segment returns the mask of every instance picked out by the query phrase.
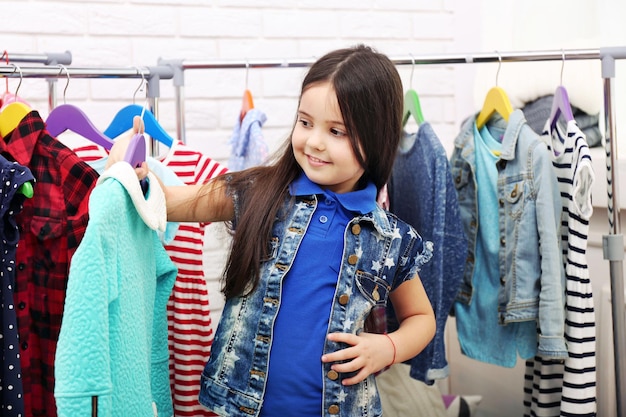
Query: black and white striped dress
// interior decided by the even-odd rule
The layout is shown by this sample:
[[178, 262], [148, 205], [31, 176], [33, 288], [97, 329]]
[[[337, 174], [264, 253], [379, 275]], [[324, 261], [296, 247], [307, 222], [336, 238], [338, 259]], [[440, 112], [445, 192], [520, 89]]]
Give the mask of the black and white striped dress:
[[592, 214], [591, 189], [594, 177], [590, 153], [585, 136], [574, 121], [568, 122], [566, 136], [558, 128], [551, 131], [548, 121], [541, 137], [553, 154], [553, 165], [557, 176], [562, 199], [561, 234], [562, 250], [566, 279], [566, 293], [565, 336], [570, 357], [558, 363], [544, 360], [538, 356], [526, 362], [524, 393], [525, 416], [596, 416], [596, 331], [594, 306], [586, 254], [589, 220]]

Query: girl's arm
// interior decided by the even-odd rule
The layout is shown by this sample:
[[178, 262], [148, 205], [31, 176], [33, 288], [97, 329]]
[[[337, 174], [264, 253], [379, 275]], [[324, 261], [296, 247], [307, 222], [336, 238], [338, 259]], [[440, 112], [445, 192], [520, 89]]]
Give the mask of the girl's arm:
[[223, 180], [218, 178], [202, 185], [172, 186], [162, 186], [165, 192], [168, 221], [181, 222], [212, 222], [232, 220], [234, 215], [234, 208], [232, 199], [226, 193], [226, 186]]
[[[160, 185], [165, 193], [168, 221], [177, 222], [211, 222], [231, 220], [234, 216], [234, 208], [232, 200], [226, 193], [226, 187], [223, 180], [216, 178], [203, 185], [175, 186], [165, 186], [159, 178]], [[123, 160], [132, 135], [139, 132], [143, 133], [144, 127], [139, 115], [133, 118], [133, 132], [123, 138], [117, 139], [110, 151], [106, 166], [107, 168], [117, 162]], [[149, 170], [147, 163], [143, 162], [141, 167], [135, 169], [139, 179], [147, 178]]]
[[359, 371], [355, 376], [343, 380], [343, 385], [352, 385], [360, 382], [370, 375], [394, 363], [403, 362], [412, 358], [422, 351], [435, 335], [436, 325], [433, 309], [419, 277], [415, 275], [413, 279], [406, 281], [389, 295], [400, 324], [397, 330], [387, 335], [368, 333], [362, 333], [358, 335], [347, 333], [333, 333], [328, 335], [328, 340], [347, 343], [350, 347], [322, 356], [322, 362], [328, 362], [349, 361], [344, 363], [334, 363], [331, 368], [340, 373]]

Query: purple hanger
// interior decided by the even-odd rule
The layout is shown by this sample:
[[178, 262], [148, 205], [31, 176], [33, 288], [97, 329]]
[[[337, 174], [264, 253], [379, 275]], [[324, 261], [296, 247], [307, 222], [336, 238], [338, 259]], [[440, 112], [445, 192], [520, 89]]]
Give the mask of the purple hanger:
[[51, 135], [55, 137], [68, 130], [78, 134], [87, 139], [103, 147], [109, 151], [113, 145], [113, 141], [97, 129], [81, 109], [73, 105], [68, 104], [64, 104], [56, 107], [51, 111], [46, 121], [46, 128]]
[[146, 151], [146, 146], [145, 139], [144, 135], [140, 134], [134, 134], [130, 141], [124, 157], [124, 160], [130, 164], [134, 168], [141, 166], [141, 163], [145, 161]]
[[574, 118], [568, 96], [567, 90], [562, 86], [558, 86], [554, 94], [550, 116], [549, 120], [550, 122], [550, 129], [553, 130], [557, 123], [559, 116], [563, 114], [563, 116], [567, 122], [574, 120]]

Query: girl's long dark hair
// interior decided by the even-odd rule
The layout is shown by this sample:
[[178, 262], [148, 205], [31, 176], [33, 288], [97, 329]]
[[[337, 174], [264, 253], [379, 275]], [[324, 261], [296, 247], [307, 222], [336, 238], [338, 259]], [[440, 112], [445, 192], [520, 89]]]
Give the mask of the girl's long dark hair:
[[[312, 85], [326, 82], [331, 83], [336, 93], [339, 106], [355, 155], [365, 171], [358, 186], [362, 186], [368, 181], [373, 181], [379, 191], [390, 177], [401, 134], [403, 99], [401, 79], [393, 63], [385, 56], [366, 46], [359, 45], [354, 47], [332, 51], [315, 62], [303, 80], [301, 94]], [[267, 256], [274, 221], [281, 214], [280, 210], [289, 197], [288, 185], [302, 172], [294, 156], [289, 137], [270, 165], [252, 168], [230, 174], [226, 187], [237, 196], [237, 222], [233, 230], [232, 246], [224, 272], [223, 294], [228, 298], [244, 295], [252, 291], [258, 284], [261, 260]], [[223, 176], [217, 181], [226, 181]]]

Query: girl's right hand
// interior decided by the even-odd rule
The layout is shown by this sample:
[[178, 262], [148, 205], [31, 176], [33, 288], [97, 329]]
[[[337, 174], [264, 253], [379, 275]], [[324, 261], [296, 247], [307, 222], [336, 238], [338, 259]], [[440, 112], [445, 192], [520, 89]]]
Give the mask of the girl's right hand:
[[[143, 121], [140, 116], [135, 116], [133, 119], [133, 129], [127, 136], [117, 139], [109, 152], [109, 154], [105, 169], [117, 162], [124, 160], [124, 157], [132, 136], [138, 133], [143, 133], [145, 128]], [[147, 177], [149, 169], [145, 160], [141, 165], [141, 166], [134, 169], [139, 179], [143, 179]]]

